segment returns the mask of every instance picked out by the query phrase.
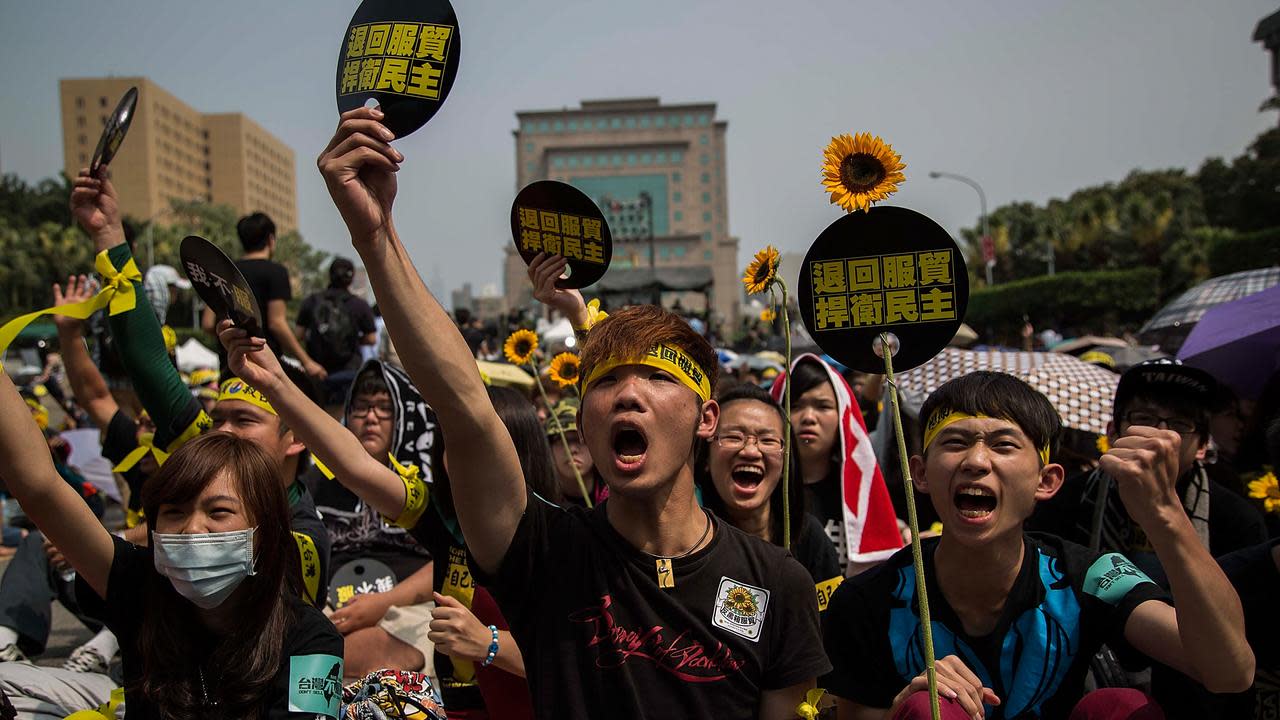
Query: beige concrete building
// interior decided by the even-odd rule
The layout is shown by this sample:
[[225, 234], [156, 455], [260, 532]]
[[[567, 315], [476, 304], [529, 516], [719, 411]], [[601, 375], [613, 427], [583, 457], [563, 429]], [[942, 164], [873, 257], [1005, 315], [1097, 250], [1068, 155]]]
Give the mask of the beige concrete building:
[[[707, 292], [666, 292], [661, 298], [668, 307], [677, 301], [688, 310], [703, 310], [709, 297], [714, 315], [722, 321], [735, 322], [740, 292], [737, 239], [729, 234], [727, 206], [726, 146], [727, 121], [717, 119], [715, 103], [662, 104], [659, 98], [582, 101], [578, 109], [517, 111], [519, 126], [514, 132], [517, 190], [532, 181], [551, 178], [574, 185], [595, 200], [607, 217], [614, 240], [613, 258], [608, 275], [596, 286], [644, 285], [654, 279], [665, 284], [686, 285], [710, 281]], [[504, 274], [505, 295], [511, 308], [531, 303], [531, 295], [524, 264], [508, 243]]]
[[136, 85], [140, 97], [128, 135], [111, 166], [125, 214], [140, 221], [152, 219], [163, 225], [172, 202], [196, 199], [232, 206], [242, 215], [261, 210], [271, 216], [281, 233], [298, 227], [294, 150], [240, 113], [208, 114], [200, 113], [145, 77], [110, 78], [65, 78], [59, 81], [65, 170], [70, 177], [89, 164], [106, 120], [128, 88]]

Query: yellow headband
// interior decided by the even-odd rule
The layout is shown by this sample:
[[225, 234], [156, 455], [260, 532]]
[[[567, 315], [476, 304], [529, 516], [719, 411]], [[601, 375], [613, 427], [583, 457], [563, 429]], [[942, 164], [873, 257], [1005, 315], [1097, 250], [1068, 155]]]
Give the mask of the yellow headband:
[[711, 390], [707, 372], [679, 347], [660, 343], [653, 346], [646, 355], [633, 359], [610, 358], [595, 366], [583, 386], [584, 393], [603, 375], [618, 367], [626, 365], [647, 365], [670, 373], [695, 393], [704, 403], [711, 398]]
[[[950, 412], [940, 409], [933, 414], [925, 425], [923, 437], [923, 446], [926, 451], [939, 434], [947, 427], [962, 420], [991, 418], [991, 416], [981, 414], [975, 415], [959, 412]], [[1038, 450], [1038, 452], [1042, 465], [1048, 465], [1050, 449], [1047, 444]], [[1006, 418], [999, 418], [1012, 422]]]
[[250, 403], [274, 415], [278, 415], [266, 398], [258, 391], [247, 384], [242, 379], [232, 377], [222, 383], [217, 399], [219, 403], [225, 400], [236, 400]]

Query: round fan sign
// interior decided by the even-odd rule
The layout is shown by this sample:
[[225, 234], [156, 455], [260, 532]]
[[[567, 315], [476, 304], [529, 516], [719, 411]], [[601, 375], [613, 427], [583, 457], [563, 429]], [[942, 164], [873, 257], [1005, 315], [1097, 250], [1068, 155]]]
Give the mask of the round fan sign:
[[558, 287], [581, 289], [598, 281], [607, 271], [612, 255], [612, 237], [606, 220], [597, 205], [580, 190], [563, 182], [544, 180], [529, 184], [519, 192], [512, 205], [511, 220], [513, 240], [522, 259], [529, 265], [540, 252], [567, 258], [567, 276], [557, 281]]
[[444, 103], [457, 73], [460, 51], [459, 29], [455, 12], [448, 0], [364, 0], [353, 15], [343, 39], [337, 67], [336, 84], [337, 105], [340, 113], [364, 106], [372, 99], [379, 105], [385, 116], [382, 122], [397, 138], [410, 134], [428, 122]]
[[829, 225], [813, 243], [801, 266], [797, 300], [806, 327], [815, 342], [836, 361], [862, 372], [884, 373], [880, 334], [889, 332], [895, 373], [925, 364], [948, 345], [964, 318], [969, 292], [967, 269], [961, 252], [947, 231], [925, 215], [905, 208], [878, 206], [866, 212], [852, 212]]
[[390, 567], [377, 560], [362, 558], [348, 562], [334, 572], [329, 586], [328, 595], [329, 605], [337, 610], [348, 604], [355, 596], [377, 592], [387, 592], [396, 585], [396, 575]]
[[185, 237], [180, 246], [180, 258], [185, 272], [197, 294], [219, 318], [230, 318], [237, 326], [246, 330], [252, 335], [263, 337], [264, 326], [257, 300], [252, 290], [232, 260], [215, 245], [202, 237], [192, 235]]
[[91, 161], [90, 168], [91, 175], [96, 176], [101, 166], [109, 165], [116, 154], [128, 131], [134, 115], [138, 99], [138, 91], [136, 87], [130, 87], [122, 97], [112, 114], [108, 119], [94, 153]]

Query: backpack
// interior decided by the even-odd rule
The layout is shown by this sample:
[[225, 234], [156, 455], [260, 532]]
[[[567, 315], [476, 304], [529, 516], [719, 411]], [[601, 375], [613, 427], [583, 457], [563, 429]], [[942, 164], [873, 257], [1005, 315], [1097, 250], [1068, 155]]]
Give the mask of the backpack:
[[312, 314], [312, 322], [307, 332], [307, 352], [317, 362], [331, 372], [346, 366], [357, 353], [357, 332], [353, 318], [347, 305], [348, 293], [344, 290], [325, 290], [317, 297]]

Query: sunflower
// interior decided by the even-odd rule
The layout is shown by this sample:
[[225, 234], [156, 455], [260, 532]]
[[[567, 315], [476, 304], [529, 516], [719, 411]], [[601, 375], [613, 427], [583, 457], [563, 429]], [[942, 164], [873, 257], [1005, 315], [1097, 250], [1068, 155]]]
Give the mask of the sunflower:
[[901, 156], [879, 137], [868, 133], [853, 135], [843, 134], [833, 138], [824, 151], [823, 176], [822, 182], [831, 196], [830, 203], [837, 203], [848, 212], [868, 210], [873, 203], [886, 199], [898, 189], [898, 183], [904, 182], [902, 171], [906, 166], [901, 161]]
[[748, 266], [742, 279], [748, 294], [755, 294], [767, 291], [775, 283], [780, 260], [779, 250], [770, 245], [755, 254], [754, 258]]
[[755, 615], [758, 611], [758, 606], [754, 596], [748, 589], [741, 587], [732, 587], [726, 594], [725, 604], [739, 613], [743, 615]]
[[761, 312], [759, 316], [760, 321], [766, 323], [771, 323], [777, 318], [777, 313], [771, 308], [764, 308]]
[[580, 361], [576, 354], [569, 352], [563, 352], [554, 357], [550, 363], [548, 370], [549, 378], [562, 388], [566, 388], [574, 385], [578, 382], [580, 370]]
[[524, 365], [530, 362], [533, 358], [534, 353], [538, 346], [538, 336], [532, 331], [525, 329], [520, 329], [511, 334], [504, 343], [503, 350], [506, 359], [511, 363], [517, 365]]
[[1248, 483], [1249, 497], [1263, 500], [1265, 511], [1270, 513], [1275, 512], [1280, 512], [1280, 485], [1274, 472], [1269, 472]]

